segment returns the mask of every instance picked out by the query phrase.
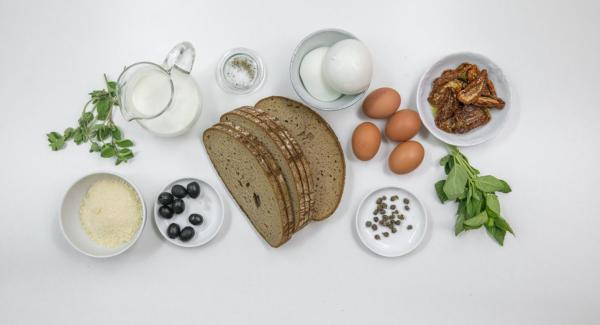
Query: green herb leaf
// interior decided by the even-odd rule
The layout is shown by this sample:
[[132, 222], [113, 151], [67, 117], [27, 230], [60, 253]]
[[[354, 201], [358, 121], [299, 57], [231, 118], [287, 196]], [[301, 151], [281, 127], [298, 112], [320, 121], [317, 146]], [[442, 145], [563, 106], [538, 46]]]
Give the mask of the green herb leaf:
[[73, 128], [69, 127], [70, 128], [65, 129], [64, 133], [64, 137], [65, 141], [69, 140], [73, 137], [75, 130]]
[[128, 148], [134, 146], [134, 144], [131, 140], [127, 139], [123, 139], [123, 140], [116, 141], [116, 144], [120, 147], [124, 148]]
[[112, 125], [111, 131], [112, 133], [112, 138], [115, 140], [121, 140], [122, 138], [122, 134], [120, 130], [116, 125]]
[[496, 242], [502, 246], [503, 246], [504, 241], [506, 233], [506, 231], [496, 226], [491, 226], [493, 227], [486, 227], [486, 229], [489, 235], [496, 240]]
[[90, 152], [99, 152], [101, 151], [101, 147], [100, 146], [97, 142], [93, 142], [90, 147]]
[[507, 193], [511, 192], [511, 188], [506, 182], [495, 177], [490, 175], [480, 176], [475, 179], [475, 183], [476, 187], [485, 193], [489, 193], [498, 192]]
[[106, 126], [101, 126], [97, 128], [96, 136], [99, 141], [103, 141], [107, 139], [110, 136], [112, 132], [110, 127]]
[[445, 180], [441, 180], [435, 183], [435, 189], [438, 197], [441, 202], [442, 203], [446, 202], [448, 199], [443, 189], [445, 182]]
[[496, 195], [491, 193], [486, 193], [485, 196], [486, 208], [489, 215], [495, 217], [499, 217], [500, 215], [500, 204]]
[[65, 144], [65, 140], [63, 136], [60, 133], [56, 132], [51, 132], [47, 134], [47, 139], [49, 143], [49, 145], [53, 151], [57, 151], [63, 148]]
[[73, 137], [73, 141], [78, 145], [79, 145], [84, 142], [85, 139], [84, 136], [83, 132], [81, 128], [77, 128], [74, 133]]
[[105, 145], [102, 149], [100, 155], [101, 153], [101, 157], [106, 158], [110, 158], [114, 156], [116, 151], [115, 151], [114, 147], [113, 147], [109, 145]]
[[503, 230], [507, 231], [514, 235], [514, 233], [512, 229], [505, 219], [500, 216], [499, 216], [494, 219], [495, 221], [495, 225], [499, 228]]
[[455, 164], [455, 161], [453, 157], [451, 155], [451, 160], [450, 158], [446, 164], [445, 163], [444, 170], [446, 175], [448, 175], [453, 168]]
[[483, 204], [483, 201], [475, 198], [473, 198], [466, 204], [467, 218], [469, 218], [473, 217], [477, 215], [481, 212]]
[[455, 235], [456, 236], [457, 236], [464, 231], [465, 231], [464, 223], [465, 219], [463, 215], [459, 215], [456, 220], [454, 229]]
[[97, 101], [96, 105], [97, 119], [103, 121], [107, 119], [111, 108], [110, 102], [110, 98], [102, 98]]
[[468, 179], [468, 176], [464, 168], [460, 165], [456, 164], [451, 170], [445, 183], [443, 189], [446, 195], [449, 200], [453, 200], [460, 197], [465, 191], [465, 187]]
[[488, 216], [486, 212], [485, 211], [480, 213], [476, 216], [471, 218], [464, 221], [464, 225], [477, 228], [481, 226], [487, 222], [488, 220]]
[[444, 166], [452, 159], [453, 159], [452, 155], [449, 154], [445, 156], [441, 159], [440, 160], [439, 164], [441, 165], [439, 166]]

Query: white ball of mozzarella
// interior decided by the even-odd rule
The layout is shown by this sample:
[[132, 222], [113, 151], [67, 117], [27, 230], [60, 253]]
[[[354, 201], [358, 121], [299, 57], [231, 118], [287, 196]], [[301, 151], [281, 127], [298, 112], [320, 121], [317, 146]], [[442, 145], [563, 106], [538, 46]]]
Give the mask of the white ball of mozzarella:
[[300, 65], [300, 76], [304, 86], [311, 96], [321, 101], [332, 101], [340, 97], [341, 94], [330, 87], [324, 80], [322, 72], [322, 62], [329, 48], [327, 47], [321, 47], [311, 51], [304, 56]]
[[336, 43], [328, 50], [323, 62], [323, 75], [325, 80], [332, 88], [341, 93], [351, 95], [360, 93], [366, 90], [371, 82], [372, 74], [372, 59], [369, 51], [363, 43], [355, 39], [346, 39]]

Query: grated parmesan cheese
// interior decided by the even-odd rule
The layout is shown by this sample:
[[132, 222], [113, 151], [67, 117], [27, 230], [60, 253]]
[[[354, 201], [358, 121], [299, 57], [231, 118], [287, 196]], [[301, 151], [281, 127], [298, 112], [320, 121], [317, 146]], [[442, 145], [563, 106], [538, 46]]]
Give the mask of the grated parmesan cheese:
[[127, 243], [134, 238], [141, 225], [142, 219], [142, 206], [140, 200], [135, 191], [130, 185], [121, 180], [113, 178], [108, 178], [97, 181], [90, 187], [80, 205], [80, 222], [85, 233], [96, 243], [104, 247], [113, 248]]

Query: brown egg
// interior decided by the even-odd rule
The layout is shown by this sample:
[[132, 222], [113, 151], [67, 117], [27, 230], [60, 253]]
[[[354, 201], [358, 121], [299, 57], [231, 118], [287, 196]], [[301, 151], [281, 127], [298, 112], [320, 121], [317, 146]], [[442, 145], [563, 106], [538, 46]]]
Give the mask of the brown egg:
[[364, 122], [357, 126], [353, 133], [352, 138], [352, 148], [354, 153], [357, 158], [364, 161], [369, 160], [375, 156], [380, 146], [381, 142], [381, 134], [379, 129], [373, 123], [369, 122]]
[[402, 109], [402, 110], [395, 112], [389, 119], [386, 125], [385, 130], [385, 134], [390, 140], [397, 141], [406, 141], [410, 139], [416, 135], [419, 131], [421, 127], [421, 121], [419, 115], [416, 111], [409, 109]]
[[374, 90], [367, 96], [362, 105], [363, 111], [368, 117], [379, 119], [390, 117], [400, 106], [401, 100], [400, 94], [392, 88], [385, 87]]
[[410, 172], [417, 168], [421, 163], [424, 157], [425, 152], [423, 146], [419, 143], [415, 141], [407, 141], [396, 146], [396, 147], [391, 153], [388, 161], [389, 167], [394, 173], [401, 174], [405, 174]]

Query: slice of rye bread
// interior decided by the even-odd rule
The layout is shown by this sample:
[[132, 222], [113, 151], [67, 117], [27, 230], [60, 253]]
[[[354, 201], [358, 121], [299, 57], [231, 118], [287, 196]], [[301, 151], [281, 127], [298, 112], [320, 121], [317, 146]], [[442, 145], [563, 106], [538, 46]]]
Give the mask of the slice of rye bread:
[[258, 153], [257, 159], [262, 159], [265, 161], [272, 172], [276, 177], [281, 190], [286, 210], [287, 223], [285, 225], [285, 232], [291, 237], [293, 233], [295, 221], [292, 207], [291, 198], [288, 187], [280, 167], [271, 154], [257, 138], [242, 128], [229, 122], [219, 122], [217, 125], [222, 128], [227, 128], [242, 135], [242, 139], [254, 146], [255, 149]]
[[203, 132], [203, 142], [209, 157], [220, 177], [234, 199], [259, 233], [270, 246], [278, 247], [287, 241], [291, 236], [288, 213], [291, 213], [291, 205], [285, 202], [290, 200], [284, 182], [283, 177], [267, 163], [268, 158], [258, 151], [257, 145], [250, 142], [240, 133], [234, 129], [223, 125], [217, 124]]
[[301, 167], [301, 173], [304, 174], [303, 183], [305, 190], [308, 194], [311, 208], [310, 214], [310, 218], [313, 219], [315, 208], [315, 190], [309, 164], [299, 145], [286, 129], [275, 118], [264, 112], [259, 112], [253, 108], [248, 106], [236, 109], [252, 115], [264, 123], [279, 136], [289, 150], [293, 157], [297, 162], [299, 167]]
[[299, 144], [304, 154], [309, 162], [315, 188], [315, 209], [314, 220], [322, 220], [334, 213], [340, 203], [344, 188], [345, 178], [345, 161], [343, 151], [335, 133], [324, 119], [311, 109], [296, 101], [283, 97], [274, 96], [260, 100], [255, 106], [256, 111], [265, 112], [274, 117], [288, 130], [291, 135]]
[[279, 136], [271, 130], [259, 120], [252, 116], [240, 110], [235, 110], [221, 115], [221, 121], [231, 123], [242, 128], [262, 143], [271, 154], [281, 170], [287, 185], [291, 200], [294, 219], [294, 232], [302, 228], [306, 223], [310, 221], [310, 200], [303, 186], [303, 179], [306, 178], [304, 173], [300, 173], [300, 168]]
[[[299, 210], [301, 193], [297, 193], [297, 188], [295, 184], [291, 185], [288, 182], [288, 177], [292, 177], [290, 167], [285, 161], [280, 161], [281, 155], [277, 148], [273, 148], [270, 144], [263, 142], [261, 139], [257, 138], [251, 130], [242, 125], [237, 124], [232, 121], [225, 121], [223, 120], [218, 124], [232, 128], [239, 132], [249, 141], [257, 144], [258, 151], [265, 157], [270, 157], [266, 159], [269, 164], [275, 164], [271, 168], [283, 177], [283, 185], [288, 197], [288, 203], [291, 208], [288, 214], [289, 229], [292, 234], [295, 231], [297, 222], [296, 217], [296, 213], [305, 213]], [[251, 127], [254, 125], [250, 124], [248, 125]], [[291, 182], [295, 182], [293, 178]]]

